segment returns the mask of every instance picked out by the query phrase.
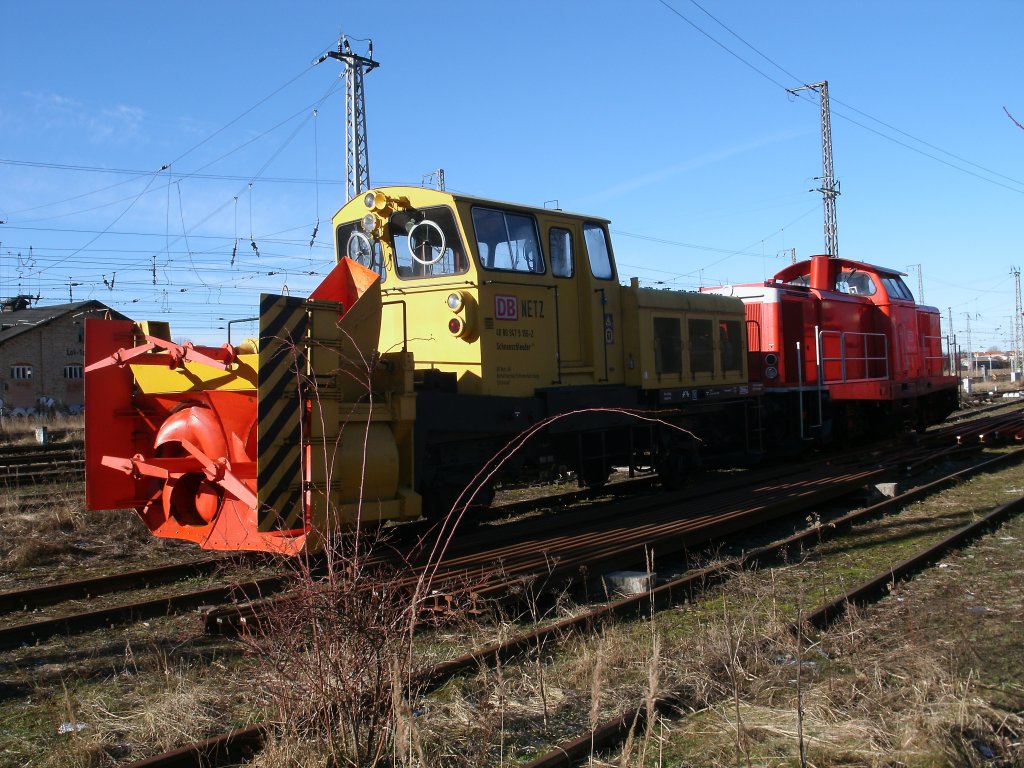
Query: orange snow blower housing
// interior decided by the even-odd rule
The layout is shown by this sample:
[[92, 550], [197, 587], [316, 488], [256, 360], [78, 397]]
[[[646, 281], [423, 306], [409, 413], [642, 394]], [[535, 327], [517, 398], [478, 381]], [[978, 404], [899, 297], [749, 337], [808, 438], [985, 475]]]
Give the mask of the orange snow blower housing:
[[192, 541], [207, 549], [268, 551], [289, 555], [320, 546], [333, 532], [383, 520], [419, 518], [422, 502], [413, 489], [413, 422], [415, 418], [412, 356], [405, 352], [377, 353], [382, 305], [379, 274], [343, 258], [308, 299], [261, 295], [258, 339], [215, 348], [172, 343], [168, 324], [92, 319], [86, 321], [86, 499], [89, 510], [134, 508], [155, 535]]

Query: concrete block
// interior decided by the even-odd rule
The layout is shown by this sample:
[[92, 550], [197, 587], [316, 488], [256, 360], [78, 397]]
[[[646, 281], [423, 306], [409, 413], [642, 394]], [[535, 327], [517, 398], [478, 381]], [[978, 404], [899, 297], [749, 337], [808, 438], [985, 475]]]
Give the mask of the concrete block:
[[899, 494], [898, 482], [884, 482], [876, 484], [876, 490], [883, 496], [887, 498], [892, 498]]
[[654, 585], [656, 574], [636, 571], [618, 571], [605, 574], [601, 577], [604, 588], [609, 595], [617, 595], [629, 596], [649, 591]]

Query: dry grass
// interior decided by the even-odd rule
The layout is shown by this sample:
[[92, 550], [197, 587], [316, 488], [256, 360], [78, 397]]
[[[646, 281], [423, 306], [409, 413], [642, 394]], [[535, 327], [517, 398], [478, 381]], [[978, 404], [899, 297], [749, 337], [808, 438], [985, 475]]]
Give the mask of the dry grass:
[[82, 694], [67, 693], [65, 722], [73, 727], [77, 724], [83, 730], [64, 735], [47, 757], [39, 760], [38, 765], [47, 768], [60, 768], [83, 765], [109, 766], [119, 759], [139, 759], [141, 750], [147, 753], [163, 751], [219, 733], [224, 711], [231, 706], [231, 697], [223, 680], [213, 677], [198, 678], [192, 670], [168, 673], [164, 685], [157, 689], [133, 688], [126, 684], [113, 691], [92, 689]]
[[195, 548], [183, 543], [153, 538], [134, 510], [109, 510], [90, 512], [85, 511], [80, 488], [45, 486], [51, 495], [42, 499], [14, 492], [4, 493], [0, 502], [0, 589], [14, 588], [19, 580], [36, 581], [39, 569], [45, 567], [47, 579], [81, 577], [83, 570], [123, 568], [129, 563], [137, 563], [140, 567], [149, 562], [166, 561], [167, 556], [176, 553], [188, 553]]
[[[714, 766], [799, 764], [802, 731], [807, 765], [825, 766], [958, 765], [992, 764], [980, 759], [985, 749], [1009, 759], [1006, 765], [1017, 765], [1024, 756], [1020, 747], [1022, 718], [991, 706], [979, 693], [975, 681], [960, 679], [953, 671], [947, 657], [914, 644], [903, 644], [891, 635], [891, 627], [883, 624], [873, 627], [859, 618], [847, 623], [846, 632], [830, 636], [830, 654], [811, 657], [798, 666], [792, 653], [746, 661], [735, 701], [712, 697], [698, 716], [672, 727], [665, 754], [669, 762], [639, 761], [628, 765], [692, 764]], [[797, 680], [803, 678], [800, 701], [796, 697]], [[776, 653], [785, 646], [773, 643]]]
[[35, 429], [43, 426], [47, 428], [50, 440], [56, 442], [84, 441], [84, 415], [71, 416], [55, 414], [51, 416], [38, 416], [22, 418], [0, 417], [0, 446], [36, 443]]

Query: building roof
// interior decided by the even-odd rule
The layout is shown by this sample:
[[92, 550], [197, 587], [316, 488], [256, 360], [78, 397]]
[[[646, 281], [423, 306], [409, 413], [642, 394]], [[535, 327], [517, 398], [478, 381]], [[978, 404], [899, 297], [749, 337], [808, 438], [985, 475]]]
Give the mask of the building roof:
[[39, 307], [34, 307], [13, 311], [0, 312], [0, 344], [26, 332], [45, 325], [54, 320], [70, 315], [90, 315], [97, 316], [101, 313], [109, 312], [111, 317], [119, 319], [128, 319], [123, 315], [96, 300], [85, 301]]

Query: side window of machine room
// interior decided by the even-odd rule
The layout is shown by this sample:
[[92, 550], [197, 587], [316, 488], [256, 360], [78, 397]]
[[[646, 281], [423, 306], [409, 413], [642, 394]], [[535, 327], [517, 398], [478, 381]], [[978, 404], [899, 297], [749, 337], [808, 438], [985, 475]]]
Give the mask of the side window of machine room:
[[657, 375], [680, 375], [682, 371], [682, 337], [679, 317], [654, 317], [653, 322], [653, 330], [655, 371]]
[[595, 278], [602, 279], [613, 279], [615, 275], [610, 245], [603, 226], [598, 223], [584, 223], [584, 237], [592, 273]]
[[689, 352], [690, 369], [692, 374], [703, 373], [714, 373], [714, 341], [712, 335], [712, 320], [692, 318], [688, 320]]
[[532, 216], [508, 211], [479, 207], [474, 207], [471, 212], [478, 250], [482, 266], [487, 269], [523, 273], [544, 274], [546, 269], [536, 223]]
[[720, 320], [718, 324], [719, 328], [719, 359], [722, 372], [737, 372], [742, 370], [743, 364], [743, 357], [746, 351], [741, 334], [741, 323], [737, 320]]
[[467, 253], [463, 245], [452, 211], [445, 206], [416, 210], [403, 210], [395, 212], [389, 219], [389, 228], [397, 273], [400, 279], [415, 279], [466, 273], [469, 267]]

